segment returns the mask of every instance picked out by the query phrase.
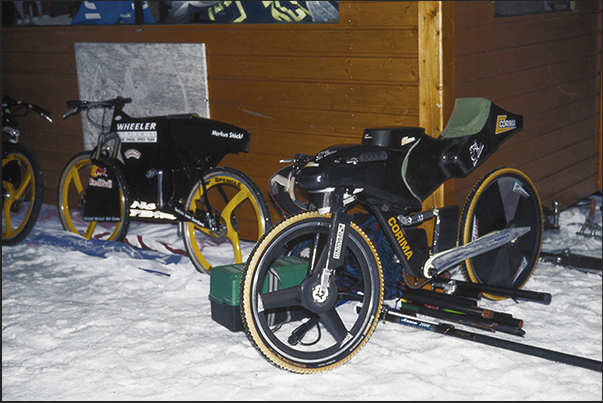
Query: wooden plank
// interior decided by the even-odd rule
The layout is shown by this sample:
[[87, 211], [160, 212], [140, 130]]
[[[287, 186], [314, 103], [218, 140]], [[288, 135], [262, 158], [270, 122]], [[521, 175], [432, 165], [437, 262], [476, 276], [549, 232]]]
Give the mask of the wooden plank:
[[321, 135], [332, 134], [360, 136], [364, 128], [385, 127], [417, 126], [419, 122], [415, 111], [408, 111], [408, 114], [395, 114], [361, 113], [333, 111], [323, 111], [310, 109], [265, 107], [261, 105], [243, 105], [233, 109], [231, 105], [220, 105], [210, 104], [212, 118], [232, 123], [251, 131], [261, 128], [277, 129], [283, 132], [300, 131]]
[[[588, 55], [558, 63], [554, 63], [530, 69], [526, 69], [481, 79], [468, 78], [464, 81], [459, 80], [459, 88], [462, 88], [463, 93], [457, 93], [457, 96], [468, 96], [477, 94], [488, 99], [507, 99], [518, 96], [527, 92], [535, 92], [552, 86], [557, 87], [560, 91], [572, 93], [572, 81], [589, 76], [594, 80], [598, 79], [596, 73], [599, 63], [595, 55]], [[570, 87], [566, 90], [566, 84]]]
[[579, 36], [596, 34], [601, 28], [601, 22], [600, 15], [594, 14], [579, 14], [553, 13], [544, 18], [540, 15], [534, 15], [529, 24], [524, 19], [508, 18], [505, 23], [494, 24], [485, 26], [473, 26], [465, 28], [457, 25], [455, 33], [458, 46], [457, 56], [461, 56], [507, 49], [513, 47], [527, 46], [541, 42], [544, 37], [549, 42], [561, 41], [569, 36]]
[[457, 83], [482, 79], [516, 71], [530, 69], [575, 59], [588, 55], [596, 55], [599, 48], [601, 38], [600, 34], [589, 35], [569, 38], [557, 41], [536, 43], [518, 48], [514, 47], [491, 52], [465, 55], [456, 59]]
[[[419, 126], [425, 128], [426, 133], [431, 136], [437, 137], [442, 131], [454, 105], [454, 82], [455, 78], [454, 55], [454, 3], [426, 1], [419, 2], [418, 13], [419, 45], [419, 73], [420, 77], [419, 92]], [[448, 194], [445, 183], [433, 193], [433, 197], [426, 199], [423, 203], [423, 209], [444, 206], [447, 202], [444, 197]], [[428, 234], [432, 234], [432, 223], [425, 226]], [[430, 240], [431, 235], [427, 235]]]
[[478, 1], [455, 1], [455, 25], [458, 29], [475, 26], [486, 26], [494, 23], [494, 2]]
[[51, 58], [47, 53], [31, 52], [21, 52], [3, 53], [2, 64], [2, 74], [13, 73], [33, 73], [72, 73], [76, 71], [75, 60], [74, 55], [70, 53], [60, 54], [55, 54]]
[[[395, 28], [382, 29], [370, 28], [347, 30], [344, 35], [338, 30], [332, 29], [323, 29], [301, 30], [291, 29], [282, 31], [276, 36], [274, 31], [236, 32], [218, 37], [214, 35], [204, 36], [203, 42], [207, 44], [207, 56], [238, 56], [243, 55], [264, 57], [277, 55], [294, 57], [352, 55], [365, 56], [389, 55], [394, 57], [411, 56], [416, 53], [418, 44], [415, 29], [397, 25]], [[388, 36], [383, 36], [386, 31]]]
[[484, 1], [455, 1], [456, 19], [456, 27], [462, 29], [470, 27], [474, 27], [494, 25], [505, 25], [516, 22], [520, 24], [523, 29], [539, 20], [547, 21], [559, 18], [572, 18], [577, 14], [601, 14], [602, 3], [599, 1], [580, 1], [574, 2], [574, 11], [554, 13], [537, 14], [504, 18], [494, 18], [494, 2]]
[[553, 109], [563, 105], [568, 105], [579, 101], [583, 99], [595, 99], [599, 92], [596, 86], [597, 81], [595, 77], [579, 77], [574, 82], [564, 84], [562, 88], [557, 86], [552, 86], [537, 92], [523, 94], [506, 100], [510, 105], [515, 105], [526, 115], [532, 115], [549, 109]]
[[248, 104], [254, 104], [261, 103], [267, 106], [279, 106], [295, 108], [331, 110], [365, 112], [399, 113], [404, 110], [415, 109], [418, 96], [418, 88], [416, 84], [406, 85], [338, 83], [298, 81], [300, 82], [266, 80], [252, 80], [212, 79], [209, 93], [210, 97], [210, 104], [216, 103], [228, 103], [234, 98]]
[[417, 82], [417, 62], [415, 58], [369, 57], [371, 58], [355, 57], [330, 57], [296, 58], [284, 56], [267, 56], [263, 57], [245, 56], [230, 57], [214, 55], [208, 61], [208, 75], [209, 79], [244, 78], [262, 78], [266, 79], [329, 82], [354, 82], [393, 83], [393, 85]]
[[416, 25], [417, 7], [417, 2], [395, 1], [339, 1], [340, 25], [353, 27], [364, 26], [373, 26], [388, 27], [397, 26], [405, 24], [412, 25]]
[[34, 72], [10, 72], [2, 75], [2, 87], [3, 92], [14, 94], [18, 91], [47, 92], [55, 92], [66, 91], [71, 92], [77, 89], [77, 82], [73, 74], [50, 73]]

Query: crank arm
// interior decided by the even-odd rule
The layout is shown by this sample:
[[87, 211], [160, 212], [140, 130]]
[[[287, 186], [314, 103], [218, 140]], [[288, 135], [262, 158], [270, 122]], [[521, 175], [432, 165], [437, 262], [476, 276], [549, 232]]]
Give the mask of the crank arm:
[[[206, 222], [202, 221], [198, 218], [185, 211], [181, 208], [177, 206], [169, 206], [175, 214], [184, 221], [188, 221], [194, 224], [197, 228], [207, 230], [208, 226]], [[163, 208], [168, 207], [167, 205]]]
[[513, 241], [531, 230], [531, 227], [519, 227], [501, 230], [489, 233], [467, 244], [448, 250], [434, 254], [426, 261], [423, 267], [423, 273], [426, 278], [438, 277], [436, 276], [453, 266], [458, 264], [465, 260], [497, 248]]

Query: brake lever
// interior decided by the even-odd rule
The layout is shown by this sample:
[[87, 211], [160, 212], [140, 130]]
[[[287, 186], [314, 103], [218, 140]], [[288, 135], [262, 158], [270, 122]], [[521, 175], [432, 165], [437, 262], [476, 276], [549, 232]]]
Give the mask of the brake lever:
[[79, 108], [75, 108], [69, 111], [62, 115], [63, 119], [65, 119], [70, 116], [79, 112]]

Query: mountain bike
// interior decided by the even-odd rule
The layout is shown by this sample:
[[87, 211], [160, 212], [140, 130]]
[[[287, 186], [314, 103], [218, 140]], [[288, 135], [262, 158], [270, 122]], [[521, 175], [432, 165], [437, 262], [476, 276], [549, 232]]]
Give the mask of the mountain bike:
[[[131, 221], [162, 223], [178, 223], [188, 253], [197, 270], [208, 273], [215, 264], [215, 258], [210, 258], [207, 252], [218, 246], [226, 246], [224, 253], [230, 254], [236, 263], [242, 262], [241, 240], [255, 242], [272, 224], [266, 200], [257, 186], [247, 175], [233, 168], [217, 166], [226, 155], [249, 151], [250, 132], [233, 125], [191, 114], [145, 117], [133, 117], [124, 112], [124, 106], [133, 100], [126, 98], [118, 97], [113, 99], [95, 102], [78, 100], [67, 101], [67, 107], [72, 109], [63, 115], [64, 119], [86, 110], [86, 117], [101, 131], [94, 149], [77, 154], [65, 165], [58, 183], [58, 207], [60, 220], [65, 229], [90, 239], [122, 241], [126, 235]], [[96, 121], [89, 111], [100, 108], [103, 112], [101, 122]], [[104, 123], [110, 113], [110, 123]]]
[[18, 118], [24, 117], [32, 110], [47, 120], [52, 123], [49, 111], [37, 105], [15, 100], [6, 95], [2, 101], [3, 138], [2, 147], [2, 172], [3, 184], [2, 245], [15, 245], [24, 240], [33, 228], [38, 217], [43, 200], [44, 185], [42, 172], [39, 162], [31, 151], [19, 143], [20, 135]]
[[[422, 203], [442, 184], [452, 178], [463, 178], [470, 174], [508, 138], [523, 128], [523, 117], [505, 110], [484, 98], [458, 98], [448, 124], [437, 139], [428, 135], [423, 128], [405, 127], [365, 129], [360, 145], [333, 145], [314, 155], [297, 154], [291, 163], [273, 175], [269, 184], [270, 195], [286, 216], [259, 240], [247, 260], [241, 279], [240, 306], [244, 328], [249, 339], [265, 358], [280, 368], [299, 373], [314, 373], [338, 367], [355, 355], [368, 341], [383, 311], [384, 299], [398, 298], [405, 293], [389, 292], [390, 281], [384, 268], [394, 266], [402, 275], [395, 282], [402, 284], [404, 290], [419, 292], [424, 288], [448, 293], [447, 288], [462, 283], [448, 280], [449, 270], [459, 266], [467, 281], [465, 286], [478, 285], [486, 297], [494, 300], [531, 291], [520, 290], [531, 275], [538, 260], [543, 230], [542, 207], [534, 184], [523, 172], [511, 167], [496, 168], [478, 181], [463, 206], [448, 206], [422, 211]], [[277, 259], [296, 255], [308, 263], [301, 281], [283, 286], [273, 268]], [[368, 228], [378, 228], [389, 251], [369, 237]], [[433, 237], [430, 243], [422, 224], [433, 219]], [[289, 313], [289, 320], [273, 321], [274, 313]], [[367, 215], [374, 222], [367, 228]]]

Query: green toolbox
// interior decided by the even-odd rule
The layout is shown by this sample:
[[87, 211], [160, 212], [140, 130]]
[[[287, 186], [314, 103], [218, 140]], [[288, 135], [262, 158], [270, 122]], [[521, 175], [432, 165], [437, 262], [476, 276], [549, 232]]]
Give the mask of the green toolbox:
[[[243, 326], [240, 311], [240, 303], [239, 299], [241, 278], [245, 263], [213, 267], [210, 273], [210, 298], [212, 319], [232, 331], [243, 331]], [[298, 257], [291, 256], [277, 259], [273, 266], [275, 274], [269, 276], [263, 287], [263, 292], [296, 286], [300, 284], [306, 276], [308, 262]], [[283, 311], [274, 313], [270, 319], [276, 324], [294, 316], [300, 312]]]

